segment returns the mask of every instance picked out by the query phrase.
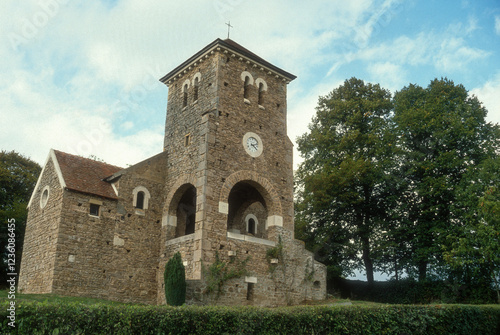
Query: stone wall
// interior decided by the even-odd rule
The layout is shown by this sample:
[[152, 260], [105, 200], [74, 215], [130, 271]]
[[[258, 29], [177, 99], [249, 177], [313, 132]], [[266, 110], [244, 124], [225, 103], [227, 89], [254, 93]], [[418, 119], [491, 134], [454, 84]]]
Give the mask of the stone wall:
[[[55, 257], [58, 238], [58, 231], [63, 201], [62, 203], [63, 192], [52, 159], [49, 159], [40, 177], [38, 192], [34, 193], [29, 209], [24, 240], [22, 263], [21, 264], [18, 290], [23, 293], [52, 293]], [[48, 186], [48, 196], [46, 206], [41, 209], [40, 198], [46, 187]]]
[[[207, 278], [202, 268], [214, 263], [216, 252], [220, 259], [229, 262], [235, 257], [249, 257], [246, 266], [250, 275], [227, 282], [227, 289], [215, 302], [221, 304], [251, 304], [271, 306], [308, 300], [326, 295], [326, 272], [321, 264], [313, 262], [311, 255], [305, 251], [303, 244], [293, 239], [293, 193], [292, 144], [286, 134], [286, 80], [257, 65], [220, 50], [204, 58], [203, 62], [184, 71], [169, 86], [169, 100], [166, 129], [165, 148], [177, 163], [169, 166], [168, 176], [166, 184], [167, 196], [163, 214], [165, 222], [162, 233], [160, 270], [158, 274], [158, 303], [164, 303], [163, 280], [163, 270], [166, 262], [175, 252], [179, 251], [186, 266], [186, 274], [188, 281], [188, 300], [192, 303], [213, 303], [214, 297], [204, 294], [204, 282]], [[197, 193], [195, 234], [188, 238], [171, 240], [173, 228], [181, 218], [174, 218], [176, 193], [186, 182], [195, 185]], [[279, 282], [266, 258], [266, 251], [279, 243], [279, 235], [285, 239], [290, 260], [286, 262], [288, 271], [283, 278], [296, 278], [290, 283]], [[259, 157], [251, 157], [244, 148], [243, 137], [249, 132], [257, 134], [265, 148]], [[188, 88], [188, 104], [184, 107], [183, 85], [198, 74], [202, 79], [197, 102], [191, 102]], [[245, 218], [252, 213], [259, 225], [256, 236], [247, 233]], [[231, 192], [239, 182], [241, 193], [259, 193], [240, 201], [231, 199]], [[188, 145], [181, 146], [182, 141], [181, 130], [187, 132], [188, 128], [197, 149], [196, 153]], [[253, 79], [245, 90], [245, 75]], [[259, 94], [259, 83], [264, 83], [266, 90]], [[311, 268], [307, 277], [307, 267]]]
[[[156, 303], [156, 275], [158, 268], [160, 219], [163, 202], [163, 167], [167, 156], [163, 154], [125, 170], [115, 185], [118, 191], [118, 200], [108, 199], [77, 192], [65, 191], [57, 252], [57, 260], [55, 269], [54, 292], [67, 295], [89, 296], [127, 302]], [[138, 185], [149, 191], [148, 207], [143, 209], [134, 208], [133, 191]], [[90, 203], [100, 204], [100, 215], [96, 217], [89, 214]]]

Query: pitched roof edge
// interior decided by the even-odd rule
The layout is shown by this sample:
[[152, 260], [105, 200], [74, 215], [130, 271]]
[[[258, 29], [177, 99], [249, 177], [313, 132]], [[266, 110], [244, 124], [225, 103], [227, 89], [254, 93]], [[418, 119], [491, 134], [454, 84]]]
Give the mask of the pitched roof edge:
[[113, 174], [102, 179], [104, 181], [112, 183], [115, 180], [121, 177], [121, 176], [129, 171], [134, 169], [141, 165], [147, 163], [145, 162], [151, 161], [163, 155], [167, 155], [168, 156], [166, 152], [164, 151], [147, 158], [128, 167], [118, 171]]
[[168, 86], [168, 82], [180, 72], [187, 68], [198, 59], [201, 59], [211, 52], [219, 46], [230, 50], [241, 57], [243, 57], [253, 61], [270, 70], [284, 77], [290, 81], [294, 80], [296, 76], [288, 72], [283, 70], [260, 57], [232, 40], [228, 39], [224, 40], [217, 38], [217, 39], [199, 51], [161, 78], [158, 80]]
[[34, 196], [37, 190], [39, 189], [41, 180], [44, 173], [46, 169], [48, 163], [50, 159], [52, 159], [60, 185], [63, 190], [66, 186], [66, 184], [62, 175], [57, 159], [55, 155], [54, 149], [51, 148], [47, 157], [44, 165], [37, 180], [37, 182], [34, 188], [27, 206], [28, 209], [31, 206]]
[[53, 149], [52, 148], [50, 153], [53, 159], [56, 172], [62, 189], [66, 188], [66, 183], [63, 176], [59, 163], [55, 154], [55, 150]]

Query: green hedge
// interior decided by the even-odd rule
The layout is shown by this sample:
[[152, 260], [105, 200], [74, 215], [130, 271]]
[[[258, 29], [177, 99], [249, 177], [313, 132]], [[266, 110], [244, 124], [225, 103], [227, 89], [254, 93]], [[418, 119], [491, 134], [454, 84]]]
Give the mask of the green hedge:
[[16, 311], [16, 326], [15, 330], [8, 326], [7, 311], [7, 303], [0, 304], [0, 334], [7, 334], [135, 334], [263, 334], [446, 334], [500, 334], [500, 306], [467, 306], [463, 305], [427, 306], [394, 305], [384, 306], [327, 306], [293, 307], [271, 309], [247, 307], [185, 307], [118, 305], [97, 305], [19, 302]]
[[393, 280], [380, 282], [376, 282], [370, 287], [366, 281], [353, 280], [349, 280], [342, 278], [332, 278], [328, 284], [329, 289], [331, 294], [345, 298], [382, 303], [397, 304], [426, 304], [435, 303], [458, 304], [493, 304], [497, 302], [496, 292], [488, 286], [478, 284], [472, 285], [466, 285], [444, 281], [430, 281], [419, 282], [412, 279], [405, 279], [397, 281]]

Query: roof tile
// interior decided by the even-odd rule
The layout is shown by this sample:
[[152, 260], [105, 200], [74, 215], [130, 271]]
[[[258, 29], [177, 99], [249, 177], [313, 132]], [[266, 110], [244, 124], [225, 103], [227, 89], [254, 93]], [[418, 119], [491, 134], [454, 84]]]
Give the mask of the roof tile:
[[101, 162], [65, 153], [60, 151], [54, 150], [59, 166], [67, 188], [72, 190], [104, 197], [112, 199], [118, 199], [110, 183], [103, 181], [103, 179], [123, 169], [122, 168]]

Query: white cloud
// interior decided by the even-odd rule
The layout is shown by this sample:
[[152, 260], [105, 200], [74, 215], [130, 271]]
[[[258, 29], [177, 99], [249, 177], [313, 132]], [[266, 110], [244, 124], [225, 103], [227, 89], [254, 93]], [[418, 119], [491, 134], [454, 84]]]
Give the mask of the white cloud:
[[[369, 70], [373, 73], [374, 69], [381, 64], [386, 63], [390, 63], [401, 68], [429, 66], [434, 66], [438, 72], [444, 75], [456, 72], [463, 72], [469, 70], [469, 65], [481, 60], [486, 59], [491, 53], [481, 49], [468, 46], [463, 38], [454, 36], [448, 32], [444, 32], [439, 34], [434, 32], [421, 32], [412, 37], [404, 35], [390, 41], [361, 49], [344, 59], [347, 63], [356, 60], [361, 60], [366, 63]], [[404, 71], [398, 72], [399, 76], [394, 84], [401, 82]], [[336, 64], [337, 68], [341, 64]]]
[[[451, 29], [441, 32], [422, 32], [412, 36], [396, 34], [392, 40], [376, 40], [405, 8], [401, 0], [312, 0], [308, 2], [223, 0], [211, 1], [157, 1], [154, 5], [138, 0], [120, 0], [110, 7], [98, 1], [84, 2], [53, 0], [47, 2], [5, 0], [2, 4], [3, 17], [0, 21], [0, 31], [6, 31], [0, 44], [0, 140], [4, 149], [17, 149], [43, 163], [50, 147], [69, 151], [84, 146], [89, 137], [100, 143], [92, 144], [92, 154], [117, 165], [129, 164], [161, 151], [167, 90], [157, 80], [162, 76], [217, 37], [225, 38], [227, 33], [226, 21], [232, 20], [231, 38], [278, 66], [299, 76], [289, 87], [289, 135], [292, 140], [305, 132], [315, 110], [318, 96], [326, 94], [344, 81], [336, 72], [356, 61], [373, 77], [371, 81], [391, 89], [407, 82], [411, 68], [431, 65], [451, 71], [466, 68], [470, 64], [488, 56], [484, 50], [472, 48]], [[149, 118], [152, 109], [157, 109], [160, 121], [149, 128], [144, 127], [142, 121]], [[460, 28], [461, 33], [474, 32], [477, 22], [471, 17], [467, 25]], [[15, 51], [9, 39], [14, 33], [23, 38]], [[102, 124], [107, 128], [98, 141], [93, 129]], [[158, 106], [150, 104], [155, 98]], [[36, 28], [29, 31], [29, 23]]]
[[487, 81], [483, 86], [470, 90], [470, 94], [477, 96], [480, 101], [481, 101], [488, 111], [488, 115], [487, 119], [492, 122], [500, 124], [500, 72], [497, 72], [495, 76], [490, 80]]
[[500, 35], [500, 16], [495, 16], [495, 31], [497, 35]]
[[468, 64], [478, 61], [487, 57], [490, 53], [477, 48], [468, 47], [462, 38], [452, 37], [443, 40], [437, 53], [434, 58], [436, 67], [444, 72], [459, 71], [466, 69]]
[[406, 76], [406, 72], [402, 66], [389, 62], [380, 62], [369, 65], [368, 70], [372, 77], [378, 79], [378, 83], [384, 88], [388, 89], [393, 92], [400, 89], [402, 87], [407, 83]]

